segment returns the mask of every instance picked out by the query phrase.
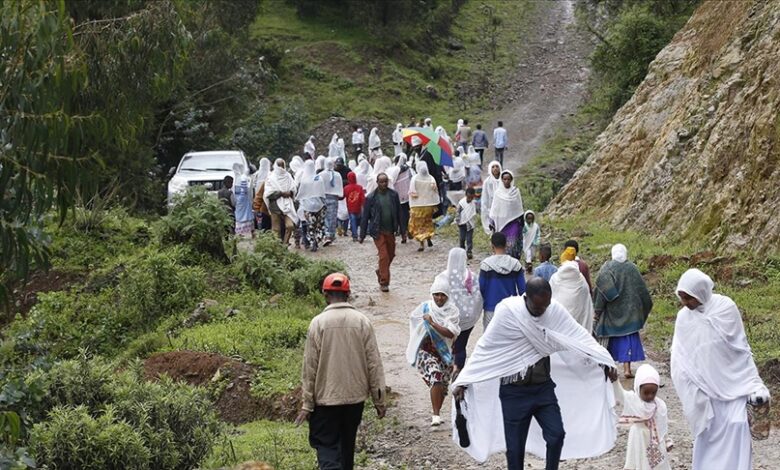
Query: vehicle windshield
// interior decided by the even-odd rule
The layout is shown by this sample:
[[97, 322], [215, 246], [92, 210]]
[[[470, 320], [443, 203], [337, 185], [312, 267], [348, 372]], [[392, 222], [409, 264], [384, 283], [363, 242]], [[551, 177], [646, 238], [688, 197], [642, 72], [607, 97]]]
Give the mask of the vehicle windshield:
[[232, 171], [234, 163], [245, 164], [240, 154], [211, 154], [207, 155], [184, 155], [179, 171], [192, 171], [196, 172], [201, 171]]

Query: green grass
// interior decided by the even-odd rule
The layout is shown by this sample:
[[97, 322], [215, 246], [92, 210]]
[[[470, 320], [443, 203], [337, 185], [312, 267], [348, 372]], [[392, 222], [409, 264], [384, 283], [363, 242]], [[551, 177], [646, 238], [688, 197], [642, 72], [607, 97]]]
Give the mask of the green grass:
[[[537, 3], [526, 0], [507, 2], [501, 0], [467, 1], [454, 20], [451, 35], [465, 47], [454, 52], [445, 48], [443, 40], [432, 41], [440, 46], [424, 50], [415, 50], [404, 44], [388, 51], [383, 44], [360, 28], [346, 25], [335, 15], [326, 15], [313, 19], [300, 19], [293, 6], [281, 0], [271, 0], [262, 4], [260, 14], [251, 29], [251, 37], [259, 44], [277, 44], [284, 52], [275, 86], [271, 91], [271, 113], [276, 112], [284, 97], [303, 96], [312, 121], [319, 122], [332, 115], [351, 117], [372, 117], [391, 123], [408, 120], [410, 115], [421, 117], [429, 116], [437, 123], [446, 123], [450, 128], [459, 116], [470, 116], [474, 123], [491, 115], [488, 91], [492, 87], [498, 89], [510, 79], [520, 49], [525, 28], [532, 18]], [[482, 9], [485, 4], [493, 7], [502, 24], [497, 37], [498, 47], [495, 62], [491, 57], [484, 33], [486, 26]], [[428, 96], [425, 88], [433, 85], [440, 95], [438, 99]]]
[[308, 445], [308, 426], [296, 427], [294, 424], [262, 420], [245, 424], [235, 428], [219, 443], [212, 450], [212, 454], [202, 463], [201, 468], [208, 469], [254, 460], [265, 462], [278, 469], [299, 470], [310, 470], [316, 467], [316, 457], [314, 452]]

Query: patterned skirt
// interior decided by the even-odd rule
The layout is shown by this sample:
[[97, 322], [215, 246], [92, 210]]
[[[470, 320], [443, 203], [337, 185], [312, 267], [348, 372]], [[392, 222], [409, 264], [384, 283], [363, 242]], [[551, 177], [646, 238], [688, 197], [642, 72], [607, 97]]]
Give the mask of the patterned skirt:
[[445, 388], [445, 392], [448, 387], [451, 379], [452, 367], [445, 365], [442, 359], [434, 351], [429, 339], [425, 339], [417, 353], [416, 362], [416, 367], [426, 385], [431, 387], [438, 383], [442, 384]]
[[236, 221], [235, 226], [235, 234], [240, 237], [247, 238], [251, 238], [254, 230], [254, 225], [255, 223], [254, 219], [249, 219], [251, 220], [240, 222]]
[[321, 210], [317, 212], [304, 212], [304, 217], [306, 225], [305, 232], [305, 246], [318, 246], [326, 235], [324, 224], [326, 209], [324, 205]]
[[423, 241], [432, 238], [434, 234], [433, 213], [437, 206], [425, 206], [421, 207], [410, 207], [409, 235], [418, 241]]

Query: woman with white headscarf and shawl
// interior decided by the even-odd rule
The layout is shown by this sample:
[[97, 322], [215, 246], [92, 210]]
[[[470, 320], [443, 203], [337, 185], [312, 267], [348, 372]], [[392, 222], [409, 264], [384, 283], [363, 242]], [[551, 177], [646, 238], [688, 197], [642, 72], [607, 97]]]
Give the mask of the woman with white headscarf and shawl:
[[319, 246], [326, 234], [324, 226], [324, 221], [326, 210], [325, 204], [326, 196], [323, 176], [316, 173], [314, 168], [315, 163], [308, 159], [304, 164], [296, 197], [303, 214], [301, 226], [301, 237], [305, 248], [309, 249], [313, 252], [317, 251]]
[[408, 228], [410, 215], [409, 196], [409, 189], [414, 172], [407, 162], [407, 155], [403, 152], [398, 155], [396, 165], [388, 171], [388, 175], [393, 182], [394, 190], [399, 194], [400, 206], [399, 223], [402, 240], [401, 243], [406, 243], [408, 238]]
[[[582, 361], [575, 352], [561, 351], [550, 356], [550, 375], [556, 385], [555, 392], [558, 402], [566, 435], [560, 459], [575, 459], [596, 457], [605, 453], [614, 447], [617, 435], [614, 391], [611, 384], [605, 380], [603, 369], [594, 363]], [[550, 280], [552, 299], [560, 303], [576, 322], [588, 332], [592, 332], [593, 316], [593, 304], [588, 286], [575, 261], [564, 262]], [[534, 421], [531, 425], [526, 443], [526, 451], [541, 458], [545, 458], [546, 448], [541, 427]]]
[[328, 156], [331, 157], [335, 158], [339, 156], [338, 141], [339, 137], [338, 137], [337, 133], [334, 133], [328, 147]]
[[518, 189], [514, 184], [514, 174], [508, 170], [502, 170], [500, 181], [492, 198], [489, 217], [492, 230], [503, 233], [507, 240], [507, 254], [518, 259], [522, 259], [522, 232], [524, 223], [522, 219], [524, 214], [522, 198]]
[[675, 290], [683, 305], [677, 316], [671, 350], [671, 376], [694, 439], [692, 470], [729, 469], [752, 470], [752, 452], [750, 426], [748, 421], [747, 406], [766, 404], [770, 401], [769, 392], [759, 376], [745, 332], [739, 309], [731, 298], [713, 292], [714, 284], [709, 276], [697, 269], [689, 269], [681, 277]]
[[269, 230], [271, 227], [271, 222], [270, 215], [264, 202], [263, 197], [265, 186], [264, 184], [270, 173], [271, 169], [271, 161], [267, 158], [263, 157], [259, 162], [258, 169], [252, 177], [252, 186], [254, 189], [253, 210], [255, 215], [255, 225], [262, 230]]
[[531, 209], [524, 212], [523, 221], [523, 253], [525, 257], [527, 271], [532, 272], [532, 263], [536, 256], [536, 253], [540, 244], [541, 232], [540, 228], [536, 220], [535, 214]]
[[[526, 293], [522, 296], [509, 297], [497, 305], [494, 317], [479, 340], [474, 351], [452, 385], [455, 399], [462, 399], [461, 408], [465, 417], [471, 444], [463, 450], [479, 462], [484, 462], [491, 454], [505, 452], [510, 468], [522, 468], [524, 452], [523, 427], [530, 422], [530, 413], [542, 419], [549, 431], [546, 436], [552, 446], [547, 453], [549, 468], [554, 468], [560, 457], [555, 454], [565, 442], [564, 433], [581, 432], [581, 429], [563, 429], [560, 418], [556, 418], [557, 402], [555, 395], [555, 383], [550, 379], [540, 383], [517, 384], [545, 375], [537, 372], [537, 366], [553, 354], [568, 350], [582, 366], [597, 364], [613, 369], [615, 364], [607, 351], [595, 341], [591, 334], [578, 324], [559, 302], [550, 299], [549, 284], [541, 278], [533, 278], [528, 283]], [[458, 428], [453, 425], [453, 440], [459, 443]], [[604, 371], [600, 370], [601, 380], [605, 380]]]
[[321, 172], [325, 169], [325, 164], [326, 160], [331, 157], [326, 157], [323, 155], [319, 155], [314, 162], [314, 167], [315, 173], [319, 174]]
[[467, 174], [465, 182], [467, 187], [475, 187], [480, 186], [482, 179], [481, 163], [479, 153], [477, 153], [473, 145], [469, 145], [464, 161], [466, 162]]
[[439, 135], [441, 137], [452, 147], [452, 141], [448, 135], [445, 129], [441, 126], [437, 126], [435, 129], [435, 133]]
[[[629, 426], [624, 469], [639, 470], [671, 470], [667, 453], [674, 443], [668, 434], [668, 413], [666, 403], [661, 398], [657, 397], [660, 385], [660, 377], [657, 371], [650, 364], [644, 364], [637, 369], [632, 391], [624, 390], [618, 379], [613, 384], [617, 404], [622, 406], [622, 412], [619, 423]], [[708, 468], [741, 468], [728, 466], [721, 467]], [[584, 404], [581, 409], [585, 409]]]
[[299, 174], [303, 168], [303, 164], [304, 160], [298, 155], [294, 155], [291, 159], [289, 165], [290, 172], [291, 172], [293, 177]]
[[501, 164], [497, 161], [492, 161], [488, 166], [488, 170], [487, 175], [482, 185], [482, 190], [480, 198], [480, 206], [482, 226], [487, 236], [492, 234], [490, 214], [491, 207], [495, 194], [501, 182]]
[[384, 156], [380, 156], [376, 161], [373, 167], [373, 169], [367, 180], [366, 191], [366, 195], [373, 193], [378, 188], [377, 181], [378, 176], [383, 173], [387, 175], [389, 180], [388, 185], [388, 189], [394, 189], [394, 181], [391, 177], [390, 170], [393, 165], [392, 160], [388, 157]]
[[448, 258], [447, 269], [437, 276], [446, 279], [449, 284], [451, 302], [456, 306], [459, 312], [459, 322], [460, 332], [452, 346], [452, 351], [454, 358], [454, 372], [462, 369], [465, 364], [468, 339], [482, 312], [482, 300], [477, 277], [468, 267], [467, 252], [462, 248], [457, 247], [450, 250]]
[[[466, 164], [463, 157], [465, 152], [464, 153], [463, 147], [458, 147], [456, 154], [453, 158], [453, 167], [448, 171], [448, 175], [450, 183], [449, 189], [453, 191], [460, 191], [464, 189], [463, 184], [466, 177]], [[452, 204], [458, 203], [456, 202]]]
[[308, 154], [309, 158], [313, 159], [314, 158], [316, 154], [316, 150], [314, 142], [315, 138], [315, 136], [311, 135], [307, 141], [304, 146], [304, 153]]
[[394, 147], [394, 156], [397, 156], [402, 153], [403, 149], [402, 150], [403, 142], [403, 132], [402, 134], [403, 125], [400, 123], [398, 123], [395, 130], [392, 134], [392, 139]]
[[335, 240], [336, 234], [339, 206], [339, 202], [343, 197], [343, 188], [342, 177], [335, 169], [334, 159], [328, 158], [324, 164], [325, 166], [324, 171], [319, 174], [323, 182], [325, 193], [325, 203], [326, 207], [325, 222], [325, 226], [327, 237], [323, 245], [328, 246]]
[[263, 197], [270, 214], [272, 225], [272, 230], [279, 235], [285, 246], [289, 244], [289, 240], [293, 233], [295, 226], [299, 221], [293, 199], [296, 191], [296, 183], [292, 176], [287, 171], [285, 167], [285, 161], [281, 158], [276, 160], [274, 167], [266, 180]]
[[375, 127], [371, 129], [368, 140], [369, 156], [370, 161], [376, 162], [378, 158], [382, 155], [381, 148], [381, 142], [378, 131], [378, 128]]
[[417, 174], [412, 177], [409, 188], [410, 219], [409, 228], [409, 235], [420, 243], [419, 251], [424, 251], [426, 242], [428, 246], [432, 246], [431, 238], [433, 237], [435, 232], [433, 224], [433, 214], [440, 201], [438, 189], [435, 179], [430, 175], [426, 162], [420, 161], [417, 165]]
[[234, 181], [233, 190], [235, 198], [235, 234], [244, 238], [252, 238], [254, 230], [253, 195], [251, 180], [246, 170], [242, 164], [236, 163], [233, 165], [234, 177]]
[[447, 277], [437, 276], [430, 289], [431, 298], [418, 306], [410, 315], [410, 337], [406, 354], [407, 363], [416, 368], [429, 388], [432, 406], [432, 415], [431, 426], [438, 426], [442, 423], [440, 412], [451, 377], [453, 360], [451, 349], [452, 341], [460, 333], [458, 308], [452, 302], [449, 284]]
[[346, 160], [345, 145], [344, 139], [340, 137], [337, 141], [337, 154], [338, 152], [337, 158], [339, 157], [343, 159], [344, 160]]
[[365, 155], [361, 153], [358, 157], [358, 164], [356, 170], [354, 171], [356, 175], [357, 183], [364, 188], [366, 188], [368, 184], [368, 180], [373, 170]]
[[628, 260], [627, 248], [621, 244], [617, 244], [612, 247], [612, 259], [602, 266], [596, 279], [594, 294], [595, 323], [594, 334], [607, 343], [607, 348], [617, 362], [623, 363], [624, 374], [625, 378], [633, 378], [631, 363], [645, 360], [645, 356], [639, 332], [643, 328], [652, 309], [653, 302], [646, 284], [637, 266]]

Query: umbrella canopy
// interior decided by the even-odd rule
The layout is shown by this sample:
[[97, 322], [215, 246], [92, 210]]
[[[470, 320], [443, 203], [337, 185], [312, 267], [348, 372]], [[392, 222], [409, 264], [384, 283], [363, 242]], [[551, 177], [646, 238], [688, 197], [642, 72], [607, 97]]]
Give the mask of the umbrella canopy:
[[[444, 166], [453, 166], [453, 159], [452, 161], [453, 151], [451, 145], [443, 138], [430, 128], [411, 127], [402, 129], [403, 140], [413, 145], [418, 144], [424, 145], [426, 150], [430, 153], [437, 164]], [[413, 142], [418, 138], [420, 142]]]

